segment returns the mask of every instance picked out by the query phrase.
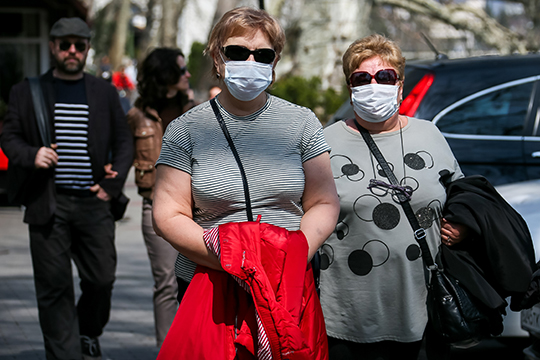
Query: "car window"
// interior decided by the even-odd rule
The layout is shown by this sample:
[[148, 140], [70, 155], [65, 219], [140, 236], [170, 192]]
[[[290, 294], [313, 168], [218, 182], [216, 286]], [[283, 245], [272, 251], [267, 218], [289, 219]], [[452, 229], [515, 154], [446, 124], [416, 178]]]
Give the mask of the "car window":
[[533, 82], [530, 81], [522, 84], [500, 88], [477, 97], [472, 96], [470, 100], [463, 103], [448, 112], [439, 118], [434, 120], [436, 124], [442, 132], [447, 133], [477, 135], [522, 135], [524, 121], [527, 113], [533, 86]]

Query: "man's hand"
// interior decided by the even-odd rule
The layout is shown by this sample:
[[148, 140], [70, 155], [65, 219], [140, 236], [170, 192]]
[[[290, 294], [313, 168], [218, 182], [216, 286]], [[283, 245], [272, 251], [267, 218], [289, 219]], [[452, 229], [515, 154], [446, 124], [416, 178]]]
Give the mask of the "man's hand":
[[116, 178], [119, 172], [112, 170], [112, 164], [109, 163], [104, 166], [105, 172], [105, 179], [109, 179]]
[[103, 189], [99, 184], [94, 184], [89, 190], [95, 193], [97, 198], [103, 201], [107, 201], [111, 200], [111, 196], [104, 190]]
[[39, 169], [47, 169], [56, 166], [58, 162], [58, 156], [56, 152], [57, 145], [52, 143], [50, 148], [46, 147], [41, 147], [38, 151], [35, 158], [35, 167]]

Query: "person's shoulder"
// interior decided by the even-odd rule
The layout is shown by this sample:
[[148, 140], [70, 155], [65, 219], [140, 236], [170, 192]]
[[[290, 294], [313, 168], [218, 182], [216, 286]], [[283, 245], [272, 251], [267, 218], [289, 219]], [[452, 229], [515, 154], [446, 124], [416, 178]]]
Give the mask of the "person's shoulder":
[[312, 110], [304, 106], [293, 103], [287, 100], [281, 98], [274, 95], [269, 94], [270, 99], [272, 107], [276, 107], [280, 108], [284, 110], [297, 111], [300, 113], [307, 113], [314, 114]]
[[407, 117], [408, 121], [411, 125], [411, 126], [423, 128], [432, 128], [437, 129], [436, 127], [431, 121], [417, 118], [413, 117]]
[[29, 87], [29, 82], [28, 78], [26, 78], [21, 81], [15, 84], [11, 87], [11, 91], [14, 92], [19, 92], [24, 89], [24, 91], [29, 91], [27, 90]]
[[145, 112], [137, 106], [132, 106], [129, 110], [126, 115], [126, 120], [127, 118], [128, 123], [134, 123], [143, 120], [146, 116]]
[[408, 121], [410, 125], [411, 128], [415, 129], [415, 131], [428, 132], [440, 134], [440, 131], [434, 123], [428, 120], [421, 119], [412, 117], [408, 117]]
[[269, 100], [270, 104], [267, 111], [265, 111], [266, 116], [269, 116], [273, 118], [275, 122], [281, 122], [289, 124], [296, 123], [301, 128], [306, 126], [320, 128], [322, 125], [316, 114], [311, 109], [301, 105], [296, 104], [273, 95], [268, 95], [270, 96]]
[[346, 131], [344, 127], [345, 126], [345, 121], [343, 120], [339, 120], [329, 125], [324, 127], [323, 130], [326, 140], [330, 139], [330, 140], [335, 137], [341, 137]]
[[342, 128], [345, 121], [344, 119], [342, 120], [338, 120], [332, 123], [325, 126], [324, 129], [325, 132], [329, 132], [338, 130], [342, 129]]
[[215, 115], [212, 109], [209, 101], [206, 101], [200, 104], [199, 104], [188, 110], [179, 116], [175, 119], [170, 122], [169, 127], [172, 125], [178, 127], [199, 127], [210, 118], [215, 119]]
[[207, 116], [208, 113], [211, 113], [214, 117], [214, 113], [211, 106], [210, 101], [205, 101], [192, 107], [186, 111], [181, 115], [179, 116], [190, 120], [196, 120], [201, 116]]

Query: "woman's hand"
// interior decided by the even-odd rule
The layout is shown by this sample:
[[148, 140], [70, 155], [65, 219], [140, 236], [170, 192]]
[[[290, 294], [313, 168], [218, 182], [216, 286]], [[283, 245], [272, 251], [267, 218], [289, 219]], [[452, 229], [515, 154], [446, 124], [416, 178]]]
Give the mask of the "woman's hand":
[[453, 223], [448, 221], [443, 217], [441, 224], [441, 242], [446, 245], [449, 246], [455, 245], [459, 243], [467, 237], [469, 232], [469, 228], [465, 225], [457, 223]]
[[152, 211], [154, 229], [156, 233], [167, 241], [179, 252], [198, 264], [218, 270], [222, 269], [218, 258], [207, 248], [203, 238], [204, 231], [202, 227], [195, 223], [192, 218], [192, 207], [191, 178], [190, 174], [167, 165], [162, 164], [157, 167], [155, 188]]
[[303, 163], [305, 177], [305, 186], [302, 198], [302, 204], [304, 212], [299, 229], [303, 232], [307, 239], [309, 247], [308, 262], [312, 258], [317, 250], [326, 240], [335, 228], [340, 210], [339, 201], [330, 165], [329, 153], [324, 153]]

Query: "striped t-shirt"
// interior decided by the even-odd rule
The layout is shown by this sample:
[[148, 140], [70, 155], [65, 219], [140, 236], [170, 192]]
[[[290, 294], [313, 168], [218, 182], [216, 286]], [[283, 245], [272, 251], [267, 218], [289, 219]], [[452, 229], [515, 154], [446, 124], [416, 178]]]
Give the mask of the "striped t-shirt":
[[57, 187], [73, 190], [87, 190], [94, 184], [92, 174], [91, 164], [88, 149], [88, 124], [89, 108], [87, 104], [85, 89], [83, 79], [71, 81], [56, 79], [55, 85], [56, 95], [56, 100], [54, 114], [55, 137], [57, 146], [58, 162], [56, 169], [55, 182]]
[[[304, 188], [303, 162], [330, 150], [324, 139], [321, 124], [311, 110], [269, 95], [266, 104], [258, 111], [250, 115], [240, 117], [229, 113], [217, 103], [239, 155], [246, 173], [254, 216], [262, 215], [261, 221], [292, 230], [298, 230], [303, 213], [301, 199]], [[186, 172], [191, 175], [194, 204], [193, 218], [204, 230], [229, 222], [246, 221], [245, 200], [242, 180], [239, 169], [209, 102], [205, 102], [187, 112], [170, 124], [164, 134], [162, 148], [157, 164], [165, 164]], [[176, 275], [190, 282], [196, 265], [180, 254], [176, 263]]]

